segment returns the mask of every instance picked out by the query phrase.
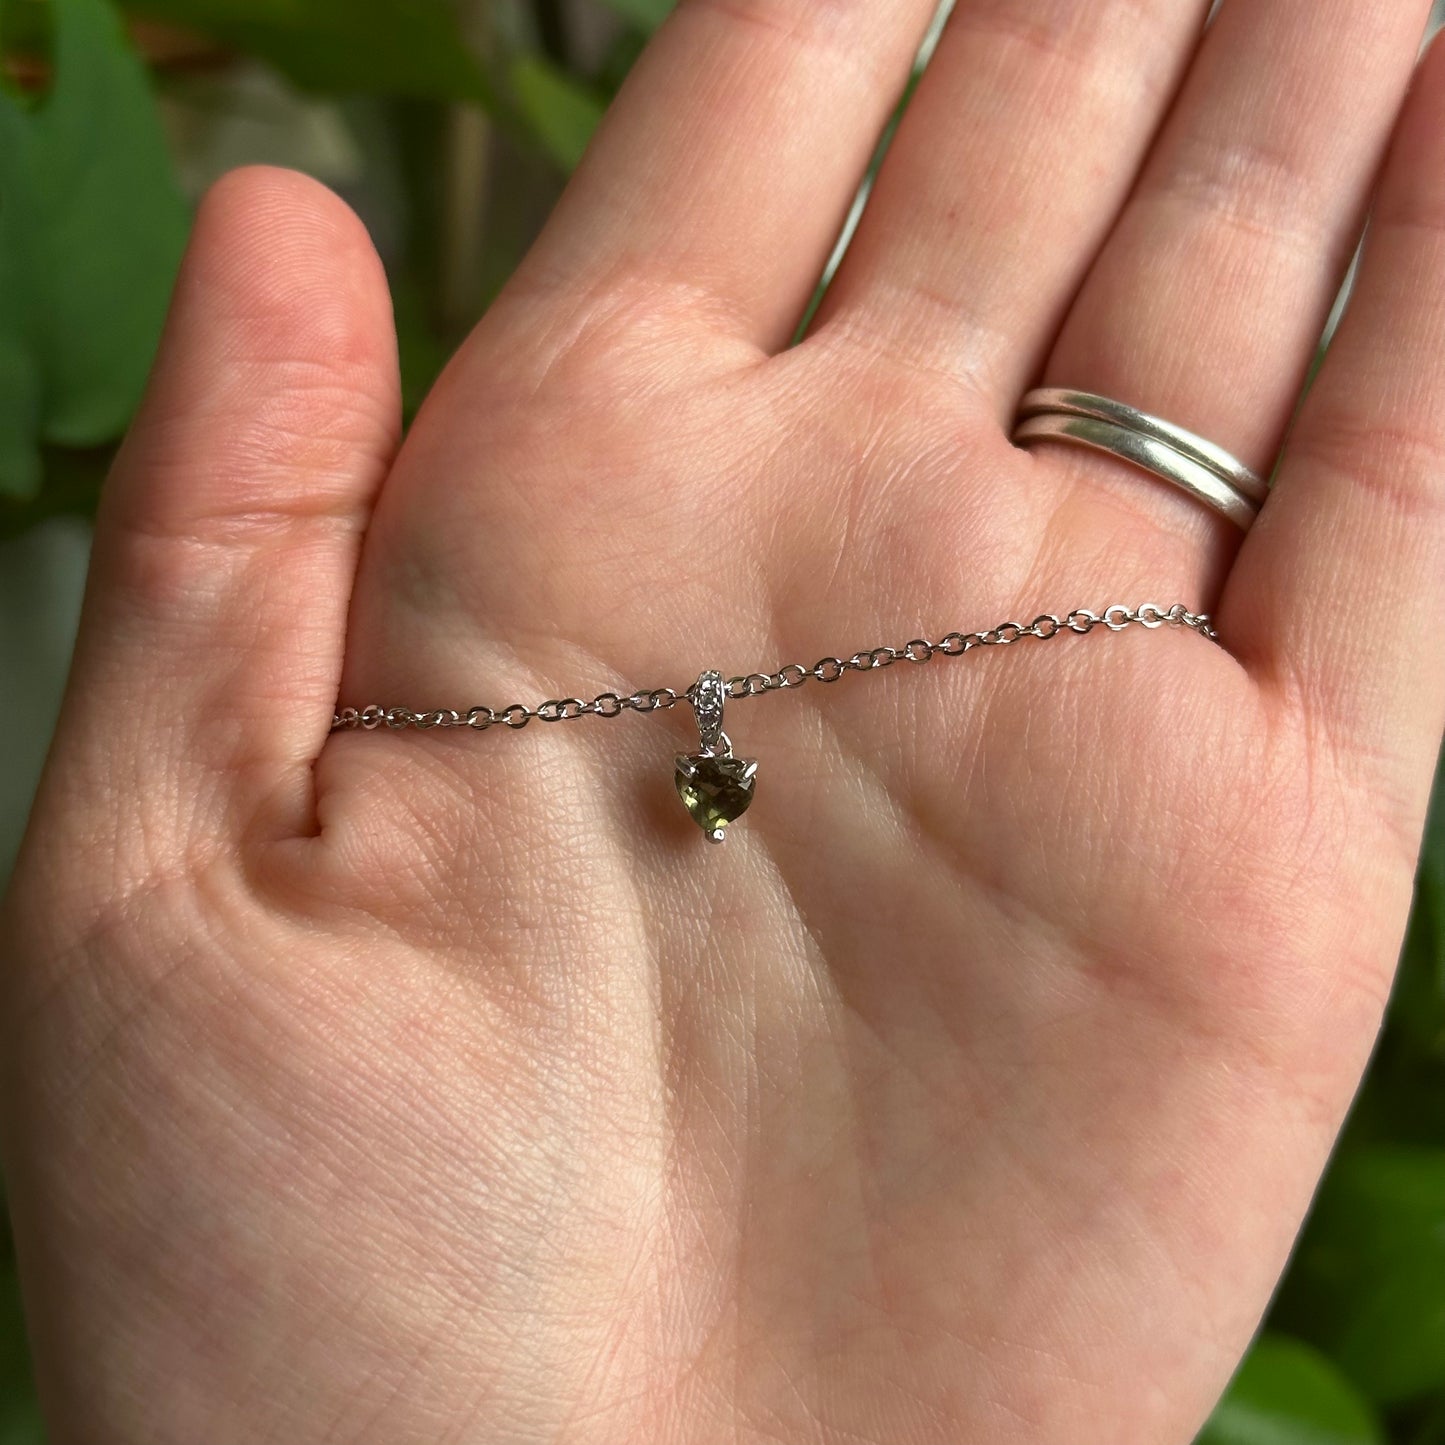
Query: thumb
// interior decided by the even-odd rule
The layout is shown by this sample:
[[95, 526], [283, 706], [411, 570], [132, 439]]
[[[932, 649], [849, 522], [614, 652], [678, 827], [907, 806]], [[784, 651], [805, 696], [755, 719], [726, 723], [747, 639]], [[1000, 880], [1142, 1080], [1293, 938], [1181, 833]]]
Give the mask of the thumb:
[[72, 674], [37, 812], [70, 803], [93, 840], [99, 828], [112, 856], [150, 870], [168, 850], [193, 858], [198, 838], [226, 837], [270, 800], [288, 827], [305, 828], [310, 808], [309, 767], [329, 728], [341, 667], [347, 607], [363, 531], [397, 443], [400, 405], [394, 338], [384, 274], [362, 224], [335, 195], [297, 173], [252, 167], [218, 182], [200, 207], [145, 400], [105, 487]]

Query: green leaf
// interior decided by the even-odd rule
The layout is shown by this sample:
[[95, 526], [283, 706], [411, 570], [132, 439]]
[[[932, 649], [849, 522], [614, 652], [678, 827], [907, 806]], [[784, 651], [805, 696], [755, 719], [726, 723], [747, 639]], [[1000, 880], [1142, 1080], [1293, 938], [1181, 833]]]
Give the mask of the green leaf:
[[449, 358], [449, 352], [426, 315], [421, 287], [414, 275], [405, 273], [391, 278], [391, 287], [404, 411], [408, 418], [415, 415]]
[[1258, 1339], [1195, 1445], [1384, 1445], [1385, 1433], [1370, 1405], [1331, 1362], [1305, 1344], [1285, 1336], [1265, 1334]]
[[674, 8], [675, 0], [604, 0], [612, 10], [633, 25], [649, 34], [658, 27]]
[[1373, 1400], [1390, 1406], [1445, 1388], [1445, 1149], [1376, 1145], [1347, 1152], [1328, 1173], [1297, 1253], [1275, 1316], [1325, 1351]]
[[491, 93], [481, 64], [462, 34], [454, 6], [446, 0], [124, 0], [127, 11], [190, 28], [226, 45], [267, 60], [304, 88], [344, 94], [368, 93], [489, 103]]
[[1422, 844], [1413, 909], [1401, 961], [1400, 977], [1391, 1003], [1391, 1018], [1424, 1054], [1445, 1065], [1445, 752], [1441, 755]]
[[0, 1269], [0, 1445], [41, 1445], [43, 1430], [31, 1380], [28, 1349], [21, 1306], [18, 1281], [12, 1264], [7, 1261]]
[[1400, 1413], [1391, 1421], [1397, 1432], [1393, 1437], [1407, 1445], [1445, 1445], [1445, 1391], [1438, 1395], [1422, 1400], [1414, 1411]]
[[558, 165], [569, 172], [579, 162], [603, 114], [604, 106], [600, 100], [565, 73], [541, 57], [533, 54], [525, 54], [514, 60], [511, 71], [511, 82], [518, 109], [529, 130]]
[[0, 494], [32, 496], [41, 478], [39, 443], [85, 448], [109, 441], [125, 428], [144, 385], [188, 224], [186, 208], [175, 186], [144, 70], [124, 39], [117, 16], [103, 0], [54, 0], [55, 84], [39, 107], [0, 92]]
[[18, 1398], [9, 1400], [0, 1405], [0, 1445], [45, 1445], [45, 1431], [38, 1404], [34, 1397], [28, 1394]]
[[29, 1355], [22, 1310], [18, 1280], [12, 1263], [8, 1262], [0, 1269], [0, 1396], [8, 1398], [29, 1380]]
[[41, 472], [38, 444], [41, 416], [41, 379], [39, 358], [33, 355], [20, 317], [11, 313], [21, 311], [22, 268], [12, 263], [5, 241], [5, 209], [0, 201], [0, 498], [30, 499], [38, 492]]
[[41, 484], [39, 492], [31, 498], [10, 497], [0, 494], [0, 544], [50, 519], [61, 516], [90, 518], [94, 515], [103, 483], [114, 457], [116, 445], [86, 450], [72, 450], [47, 446], [42, 449]]
[[50, 19], [49, 0], [4, 0], [0, 5], [0, 53], [33, 56], [48, 55], [50, 39]]

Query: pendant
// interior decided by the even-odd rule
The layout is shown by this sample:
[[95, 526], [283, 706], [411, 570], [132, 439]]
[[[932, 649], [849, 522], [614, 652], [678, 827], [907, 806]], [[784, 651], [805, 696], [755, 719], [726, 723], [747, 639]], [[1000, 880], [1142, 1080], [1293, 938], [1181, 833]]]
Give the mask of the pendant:
[[698, 753], [676, 755], [675, 786], [686, 809], [713, 843], [724, 842], [727, 827], [746, 811], [753, 799], [757, 761], [733, 757], [731, 742], [721, 727], [727, 689], [720, 673], [706, 670], [686, 694], [692, 705], [700, 736], [700, 747]]

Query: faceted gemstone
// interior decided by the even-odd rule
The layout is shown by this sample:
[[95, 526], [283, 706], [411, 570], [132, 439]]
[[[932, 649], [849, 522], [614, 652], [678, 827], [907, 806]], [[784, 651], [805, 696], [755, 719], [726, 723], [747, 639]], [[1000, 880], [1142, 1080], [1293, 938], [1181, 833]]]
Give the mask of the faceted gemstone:
[[675, 783], [679, 794], [690, 815], [714, 841], [721, 841], [724, 829], [745, 812], [753, 799], [756, 765], [752, 760], [722, 756], [680, 755], [677, 760]]

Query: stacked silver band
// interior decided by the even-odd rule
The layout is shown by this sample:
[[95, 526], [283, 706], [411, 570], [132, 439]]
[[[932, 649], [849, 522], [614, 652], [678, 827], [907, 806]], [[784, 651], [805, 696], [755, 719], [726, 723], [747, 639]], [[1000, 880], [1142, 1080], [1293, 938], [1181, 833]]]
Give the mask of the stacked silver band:
[[1095, 394], [1059, 388], [1039, 388], [1023, 397], [1013, 438], [1016, 445], [1046, 439], [1088, 447], [1121, 458], [1177, 486], [1247, 530], [1253, 522], [1269, 491], [1263, 479], [1228, 452], [1194, 433], [1129, 406]]

